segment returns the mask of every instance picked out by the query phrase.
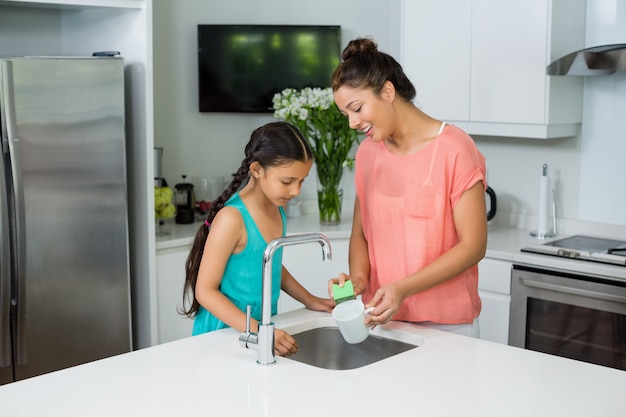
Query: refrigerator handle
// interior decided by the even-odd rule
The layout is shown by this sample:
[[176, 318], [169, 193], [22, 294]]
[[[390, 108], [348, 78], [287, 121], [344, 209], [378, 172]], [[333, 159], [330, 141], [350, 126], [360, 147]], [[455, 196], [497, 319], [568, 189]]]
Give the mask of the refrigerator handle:
[[4, 167], [5, 171], [10, 170], [10, 181], [6, 183], [7, 204], [12, 208], [14, 237], [13, 247], [14, 251], [12, 255], [14, 280], [17, 304], [15, 314], [16, 327], [15, 332], [16, 364], [22, 365], [27, 362], [26, 335], [26, 302], [25, 267], [26, 253], [24, 209], [24, 199], [20, 161], [20, 149], [15, 122], [15, 116], [13, 86], [13, 74], [11, 61], [5, 59], [2, 63], [2, 106], [3, 140], [7, 143], [2, 145], [9, 157], [4, 159], [4, 164], [10, 164]]
[[7, 136], [6, 122], [7, 118], [4, 109], [4, 104], [7, 99], [4, 72], [4, 62], [0, 69], [0, 81], [4, 85], [0, 85], [0, 172], [2, 172], [2, 180], [0, 180], [0, 368], [10, 367], [12, 362], [11, 353], [10, 314], [11, 287], [10, 252], [10, 246], [8, 214], [8, 198], [5, 180], [7, 173], [5, 163], [5, 140]]
[[7, 233], [6, 206], [4, 198], [6, 194], [3, 186], [0, 186], [2, 190], [0, 198], [4, 199], [0, 203], [0, 215], [3, 219], [0, 219], [0, 368], [5, 368], [11, 366], [11, 347], [10, 324], [10, 274], [9, 261], [10, 257], [8, 247], [9, 246]]
[[[11, 297], [10, 290], [10, 247], [7, 207], [7, 195], [4, 180], [0, 181], [0, 368], [10, 367], [12, 362], [11, 355], [10, 315], [10, 301]], [[4, 159], [0, 157], [0, 168], [4, 174]], [[4, 116], [0, 113], [0, 118]], [[3, 133], [0, 137], [4, 137]]]
[[[11, 347], [10, 324], [10, 269], [9, 264], [10, 258], [8, 234], [8, 223], [6, 199], [6, 190], [4, 184], [4, 180], [0, 186], [0, 368], [5, 368], [11, 366]], [[4, 169], [4, 164], [0, 161], [1, 169]]]

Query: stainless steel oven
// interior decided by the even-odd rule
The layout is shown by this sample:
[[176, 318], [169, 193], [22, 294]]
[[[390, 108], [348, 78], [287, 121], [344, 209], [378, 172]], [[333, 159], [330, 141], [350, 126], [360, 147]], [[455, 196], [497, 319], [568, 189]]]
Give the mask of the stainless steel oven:
[[626, 370], [626, 283], [588, 275], [583, 276], [561, 271], [538, 269], [515, 265], [512, 274], [511, 307], [509, 341], [510, 345], [620, 369]]
[[[577, 262], [591, 262], [577, 257], [573, 257], [571, 270], [540, 268], [528, 265], [514, 265], [512, 272], [511, 303], [509, 338], [510, 345], [619, 369], [626, 370], [626, 279], [579, 272], [576, 267]], [[577, 249], [564, 249], [561, 256], [571, 257], [571, 251]]]

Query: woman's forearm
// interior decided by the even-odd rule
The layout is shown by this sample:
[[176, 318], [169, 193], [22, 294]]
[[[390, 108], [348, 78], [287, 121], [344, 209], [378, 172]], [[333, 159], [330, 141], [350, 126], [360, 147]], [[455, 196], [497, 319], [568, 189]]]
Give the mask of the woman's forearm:
[[353, 281], [362, 281], [363, 287], [354, 289], [360, 294], [365, 291], [369, 283], [370, 265], [367, 240], [365, 238], [363, 233], [360, 212], [359, 201], [357, 197], [355, 204], [352, 229], [349, 246], [349, 275]]

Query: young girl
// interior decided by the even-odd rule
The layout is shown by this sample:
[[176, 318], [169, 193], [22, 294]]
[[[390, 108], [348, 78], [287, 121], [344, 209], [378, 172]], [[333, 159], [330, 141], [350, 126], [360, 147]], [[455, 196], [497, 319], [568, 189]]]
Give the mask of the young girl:
[[349, 42], [342, 55], [343, 60], [332, 76], [334, 99], [340, 111], [348, 117], [350, 126], [367, 135], [357, 151], [355, 177], [356, 198], [349, 252], [350, 277], [343, 275], [329, 283], [352, 280], [356, 292], [363, 295], [367, 307], [376, 306], [365, 322], [373, 325], [385, 323], [391, 319], [414, 322], [477, 337], [481, 303], [478, 292], [478, 262], [485, 254], [487, 238], [485, 198], [485, 160], [472, 139], [459, 128], [428, 116], [414, 105], [415, 89], [396, 60], [379, 50], [372, 39], [361, 38]]
[[[310, 147], [298, 129], [288, 123], [276, 122], [259, 127], [253, 132], [245, 150], [245, 157], [232, 181], [222, 195], [212, 202], [205, 224], [198, 231], [186, 263], [186, 280], [184, 288], [184, 299], [194, 296], [191, 305], [183, 311], [188, 317], [195, 317], [193, 335], [204, 333], [231, 326], [239, 331], [245, 331], [247, 305], [251, 305], [251, 331], [258, 331], [258, 321], [261, 317], [262, 307], [262, 265], [263, 253], [268, 243], [274, 239], [284, 236], [286, 231], [284, 205], [299, 193], [303, 182], [309, 173], [313, 161]], [[282, 248], [275, 253], [272, 282], [272, 314], [277, 314], [277, 302], [281, 289], [311, 310], [332, 311], [332, 300], [315, 297], [302, 287], [282, 265]], [[275, 329], [275, 354], [285, 356], [295, 353], [298, 349], [296, 341], [284, 331]]]

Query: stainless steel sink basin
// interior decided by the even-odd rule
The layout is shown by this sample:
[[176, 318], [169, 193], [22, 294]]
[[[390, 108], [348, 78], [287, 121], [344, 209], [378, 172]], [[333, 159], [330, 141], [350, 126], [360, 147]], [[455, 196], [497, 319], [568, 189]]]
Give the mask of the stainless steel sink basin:
[[318, 327], [292, 335], [299, 344], [299, 351], [288, 359], [325, 369], [344, 370], [359, 368], [385, 359], [418, 347], [419, 345], [372, 334], [364, 341], [358, 344], [347, 344], [336, 327]]

